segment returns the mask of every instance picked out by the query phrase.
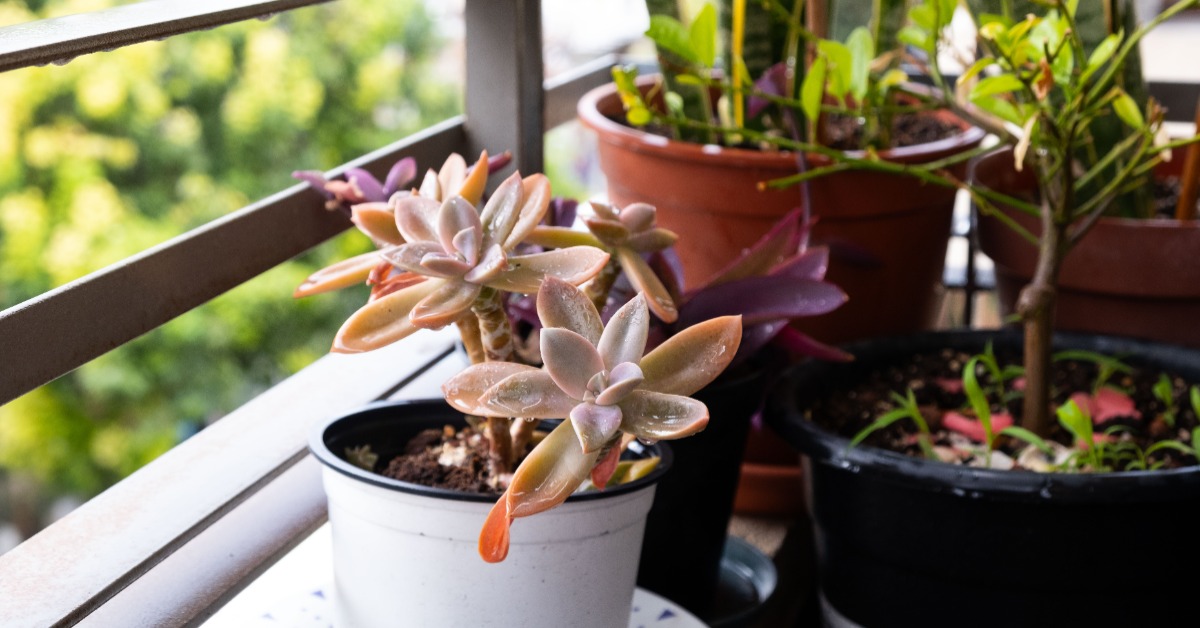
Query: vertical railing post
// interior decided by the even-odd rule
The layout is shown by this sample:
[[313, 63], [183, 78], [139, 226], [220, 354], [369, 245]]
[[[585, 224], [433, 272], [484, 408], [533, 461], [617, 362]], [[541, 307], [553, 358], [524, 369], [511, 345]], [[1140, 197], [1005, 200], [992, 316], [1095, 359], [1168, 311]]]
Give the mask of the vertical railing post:
[[475, 157], [483, 148], [494, 154], [507, 150], [513, 151], [515, 167], [523, 174], [543, 171], [543, 117], [544, 103], [541, 17], [540, 0], [469, 0], [465, 3], [466, 89], [466, 125], [469, 145]]

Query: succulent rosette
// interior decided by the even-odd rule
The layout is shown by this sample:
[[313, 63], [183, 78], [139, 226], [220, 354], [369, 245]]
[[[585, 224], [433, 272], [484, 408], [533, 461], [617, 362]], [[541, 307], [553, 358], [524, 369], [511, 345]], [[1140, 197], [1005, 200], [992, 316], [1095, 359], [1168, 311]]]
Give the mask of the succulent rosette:
[[741, 338], [741, 317], [727, 316], [709, 319], [681, 331], [644, 356], [650, 321], [646, 299], [641, 294], [628, 302], [604, 325], [591, 299], [569, 283], [548, 275], [538, 292], [537, 307], [543, 328], [540, 338], [543, 369], [511, 362], [489, 362], [472, 365], [443, 385], [446, 400], [460, 411], [479, 416], [537, 419], [565, 419], [524, 459], [486, 522], [480, 538], [480, 554], [493, 563], [507, 556], [509, 526], [514, 518], [532, 515], [560, 504], [590, 476], [594, 485], [603, 488], [617, 463], [621, 433], [649, 441], [677, 439], [703, 430], [709, 418], [706, 405], [688, 397], [718, 377], [736, 353]]
[[[522, 178], [516, 173], [501, 184], [480, 211], [463, 195], [450, 196], [442, 202], [424, 195], [394, 196], [391, 201], [395, 225], [403, 241], [378, 252], [405, 277], [416, 277], [420, 279], [370, 301], [346, 321], [335, 338], [333, 351], [348, 353], [367, 351], [395, 342], [421, 328], [436, 329], [455, 322], [467, 315], [486, 289], [523, 293], [536, 293], [544, 278], [553, 276], [575, 285], [594, 277], [608, 261], [608, 254], [594, 247], [578, 246], [518, 256], [512, 252], [541, 220], [549, 206], [550, 191], [548, 179], [540, 174]], [[429, 177], [424, 185], [435, 186]]]

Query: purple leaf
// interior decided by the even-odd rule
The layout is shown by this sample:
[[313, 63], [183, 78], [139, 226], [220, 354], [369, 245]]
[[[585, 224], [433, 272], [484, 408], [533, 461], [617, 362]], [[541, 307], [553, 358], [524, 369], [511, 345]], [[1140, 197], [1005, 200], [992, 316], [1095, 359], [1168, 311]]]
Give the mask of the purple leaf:
[[333, 199], [334, 195], [326, 190], [325, 185], [327, 181], [322, 172], [313, 170], [305, 171], [293, 171], [292, 177], [307, 183], [327, 199]]
[[853, 355], [839, 348], [820, 342], [788, 325], [777, 336], [776, 343], [787, 351], [795, 358], [807, 356], [829, 361], [851, 361], [855, 359]]
[[[710, 280], [708, 286], [713, 286], [752, 276], [765, 275], [780, 262], [791, 257], [798, 251], [802, 235], [807, 231], [810, 225], [802, 225], [803, 210], [798, 208], [788, 213], [778, 221], [753, 245], [728, 264]], [[706, 287], [701, 287], [696, 290], [701, 290]]]
[[680, 328], [717, 316], [742, 314], [744, 326], [776, 319], [790, 319], [827, 313], [834, 310], [847, 300], [847, 296], [840, 288], [828, 282], [777, 276], [748, 278], [712, 287], [696, 293], [681, 309], [679, 324]]
[[405, 157], [394, 164], [387, 176], [383, 188], [383, 193], [385, 198], [389, 198], [402, 187], [405, 186], [416, 178], [417, 174], [417, 167], [415, 159], [411, 157]]
[[[786, 89], [787, 77], [787, 66], [783, 61], [767, 69], [759, 79], [755, 81], [754, 86], [756, 91], [778, 96], [783, 96]], [[760, 115], [770, 103], [766, 98], [751, 96], [747, 101], [747, 117], [752, 119]]]
[[545, 217], [545, 224], [552, 226], [570, 227], [574, 225], [577, 215], [578, 202], [572, 199], [554, 198], [551, 202], [550, 210]]
[[782, 263], [771, 272], [773, 276], [789, 277], [797, 279], [808, 279], [818, 281], [824, 279], [828, 268], [829, 254], [829, 247], [814, 247], [796, 255]]
[[360, 168], [351, 168], [346, 171], [346, 180], [358, 188], [361, 193], [364, 200], [369, 202], [374, 201], [379, 202], [383, 202], [387, 200], [383, 187], [375, 177], [367, 171]]

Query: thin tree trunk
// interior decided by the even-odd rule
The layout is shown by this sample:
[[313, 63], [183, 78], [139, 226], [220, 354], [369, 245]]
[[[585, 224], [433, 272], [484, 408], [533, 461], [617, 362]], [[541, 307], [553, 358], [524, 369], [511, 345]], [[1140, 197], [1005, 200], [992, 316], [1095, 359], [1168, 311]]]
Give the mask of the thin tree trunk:
[[[478, 320], [480, 336], [487, 361], [510, 361], [513, 356], [513, 344], [509, 320], [503, 308], [501, 293], [491, 288], [484, 288], [471, 309]], [[512, 469], [514, 460], [511, 436], [509, 430], [511, 419], [490, 417], [486, 421], [487, 436], [490, 444], [490, 460], [494, 477], [509, 473]]]
[[1023, 288], [1017, 300], [1016, 311], [1023, 321], [1024, 333], [1024, 362], [1026, 386], [1024, 392], [1022, 426], [1046, 438], [1054, 425], [1051, 414], [1050, 375], [1052, 349], [1051, 345], [1058, 275], [1063, 252], [1061, 245], [1063, 241], [1065, 228], [1055, 224], [1052, 217], [1044, 208], [1042, 236], [1040, 242], [1038, 264], [1031, 282]]

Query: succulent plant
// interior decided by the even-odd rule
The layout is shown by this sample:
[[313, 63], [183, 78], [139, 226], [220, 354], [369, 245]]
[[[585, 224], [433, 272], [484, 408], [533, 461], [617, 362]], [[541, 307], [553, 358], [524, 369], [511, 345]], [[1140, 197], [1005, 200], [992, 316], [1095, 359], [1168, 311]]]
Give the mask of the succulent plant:
[[540, 338], [543, 369], [510, 362], [491, 362], [472, 365], [442, 385], [447, 401], [456, 408], [471, 415], [546, 419], [567, 417], [522, 461], [505, 492], [489, 516], [480, 539], [480, 553], [487, 561], [500, 561], [507, 555], [509, 526], [513, 518], [532, 515], [559, 505], [590, 476], [596, 487], [604, 486], [616, 465], [622, 432], [647, 441], [681, 438], [702, 430], [709, 420], [706, 405], [688, 397], [718, 376], [735, 356], [741, 335], [741, 319], [737, 316], [715, 317], [683, 330], [648, 354], [643, 355], [651, 319], [643, 294], [626, 303], [603, 327], [598, 310], [583, 292], [566, 282], [548, 276], [538, 293], [537, 309], [544, 326]]

